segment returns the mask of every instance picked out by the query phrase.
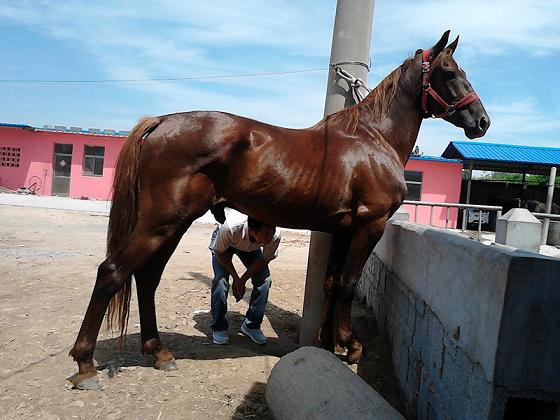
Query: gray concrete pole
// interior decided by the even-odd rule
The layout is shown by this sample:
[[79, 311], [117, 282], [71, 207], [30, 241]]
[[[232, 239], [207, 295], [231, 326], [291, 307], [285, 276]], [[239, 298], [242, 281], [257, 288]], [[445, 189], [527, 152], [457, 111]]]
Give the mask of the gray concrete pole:
[[[551, 213], [552, 207], [553, 197], [555, 185], [557, 167], [551, 167], [548, 185], [548, 189], [545, 213]], [[542, 225], [541, 238], [541, 244], [546, 245], [549, 227], [549, 219], [545, 218]]]
[[[342, 69], [366, 82], [371, 49], [371, 39], [373, 20], [373, 13], [375, 0], [338, 0], [335, 18], [330, 63], [339, 64]], [[330, 235], [322, 232], [312, 232], [309, 251], [303, 313], [300, 334], [300, 346], [313, 344], [318, 332], [322, 314], [324, 297], [323, 286], [332, 239]], [[337, 77], [334, 69], [330, 65], [329, 72], [324, 114], [326, 116], [355, 104], [350, 86], [344, 79]]]

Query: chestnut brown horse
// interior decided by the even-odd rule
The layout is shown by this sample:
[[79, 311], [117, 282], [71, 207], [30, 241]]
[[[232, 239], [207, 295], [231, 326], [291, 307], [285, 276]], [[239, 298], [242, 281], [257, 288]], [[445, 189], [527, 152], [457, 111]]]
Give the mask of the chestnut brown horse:
[[350, 363], [359, 360], [363, 346], [352, 337], [350, 318], [354, 290], [366, 260], [382, 235], [386, 222], [401, 204], [406, 194], [404, 167], [414, 146], [423, 118], [436, 115], [463, 129], [468, 138], [484, 136], [490, 121], [485, 109], [453, 57], [458, 38], [446, 48], [449, 30], [432, 49], [418, 52], [390, 74], [360, 103], [327, 117], [309, 129], [288, 129], [221, 112], [189, 112], [144, 119], [132, 130], [119, 156], [114, 183], [114, 192], [109, 224], [107, 259], [99, 266], [92, 296], [75, 344], [70, 354], [78, 364], [79, 372], [69, 379], [79, 388], [98, 387], [93, 355], [99, 330], [108, 307], [108, 322], [119, 327], [122, 335], [127, 323], [132, 275], [136, 280], [141, 328], [142, 352], [153, 355], [157, 369], [177, 369], [173, 355], [161, 342], [157, 330], [154, 295], [165, 266], [181, 238], [193, 221], [207, 212], [212, 206], [224, 201], [243, 212], [267, 224], [333, 233], [333, 244], [325, 282], [326, 302], [318, 343], [331, 350], [337, 347], [347, 348]]

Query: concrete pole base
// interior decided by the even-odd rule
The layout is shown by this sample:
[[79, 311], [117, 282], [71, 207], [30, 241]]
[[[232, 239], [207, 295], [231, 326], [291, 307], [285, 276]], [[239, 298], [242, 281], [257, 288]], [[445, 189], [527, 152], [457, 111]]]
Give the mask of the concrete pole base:
[[272, 371], [267, 384], [266, 393], [266, 399], [270, 410], [276, 420], [345, 419], [367, 419], [400, 420], [405, 419], [371, 387], [330, 352], [314, 347], [303, 347], [281, 358]]
[[539, 252], [541, 240], [541, 222], [532, 215], [527, 209], [521, 208], [514, 208], [498, 219], [496, 223], [496, 243], [502, 244], [528, 251]]

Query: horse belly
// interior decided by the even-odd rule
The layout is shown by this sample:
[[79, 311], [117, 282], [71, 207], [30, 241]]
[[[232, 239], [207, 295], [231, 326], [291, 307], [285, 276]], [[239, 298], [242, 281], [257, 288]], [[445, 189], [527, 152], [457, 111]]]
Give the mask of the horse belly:
[[232, 177], [228, 179], [227, 185], [220, 189], [224, 198], [235, 205], [239, 210], [261, 221], [288, 228], [330, 231], [334, 228], [339, 215], [349, 208], [343, 204], [348, 201], [348, 188], [339, 188], [328, 180], [317, 176], [311, 171], [306, 170], [299, 173], [295, 171], [291, 177], [286, 177], [277, 172], [272, 175], [259, 176], [255, 173], [240, 177]]

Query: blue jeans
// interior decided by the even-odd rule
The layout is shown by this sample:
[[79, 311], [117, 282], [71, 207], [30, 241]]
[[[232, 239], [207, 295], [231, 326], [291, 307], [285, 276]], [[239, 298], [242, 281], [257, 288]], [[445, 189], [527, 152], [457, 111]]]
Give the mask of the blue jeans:
[[[212, 253], [212, 264], [214, 272], [214, 278], [212, 282], [211, 297], [211, 305], [212, 321], [210, 325], [213, 331], [224, 331], [228, 329], [229, 324], [225, 317], [227, 312], [227, 298], [230, 285], [229, 280], [230, 276], [226, 269], [220, 264], [216, 256]], [[261, 271], [254, 275], [251, 279], [253, 286], [249, 304], [249, 308], [246, 314], [245, 319], [247, 327], [253, 329], [259, 329], [263, 319], [271, 282], [270, 271], [266, 265]], [[262, 256], [262, 251], [258, 250], [247, 252], [238, 250], [234, 248], [230, 248], [236, 256], [237, 255], [247, 269], [254, 262]]]

